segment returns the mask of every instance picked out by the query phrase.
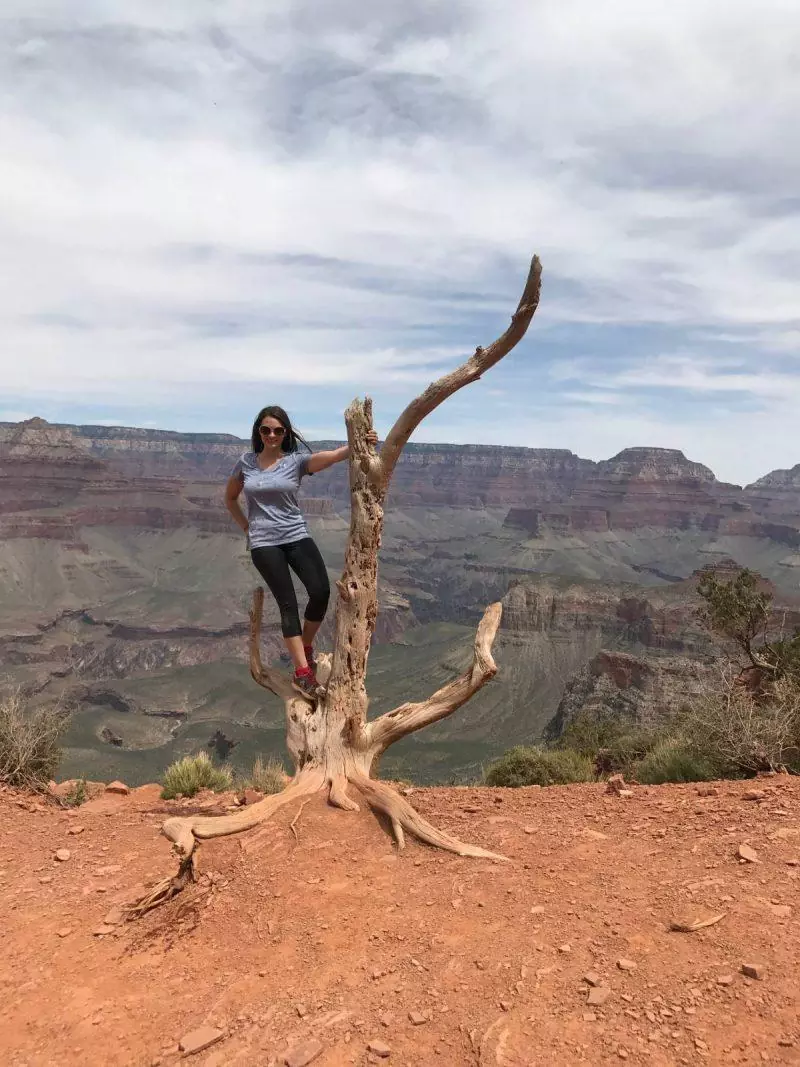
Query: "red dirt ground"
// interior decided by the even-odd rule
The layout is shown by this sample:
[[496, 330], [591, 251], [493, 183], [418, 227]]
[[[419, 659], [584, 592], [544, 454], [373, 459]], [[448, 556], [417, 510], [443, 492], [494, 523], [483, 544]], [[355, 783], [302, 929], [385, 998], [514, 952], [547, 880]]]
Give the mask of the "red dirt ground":
[[[199, 854], [200, 881], [175, 901], [139, 921], [96, 930], [112, 907], [176, 867], [167, 842], [158, 832], [165, 813], [181, 806], [159, 802], [157, 787], [144, 787], [127, 797], [101, 796], [72, 812], [7, 792], [0, 794], [0, 927], [2, 933], [0, 1062], [6, 1067], [169, 1067], [181, 1060], [180, 1038], [207, 1024], [225, 1033], [216, 1045], [185, 1059], [194, 1067], [306, 1064], [472, 1065], [669, 1064], [800, 1064], [800, 779], [780, 776], [755, 782], [636, 789], [629, 800], [605, 794], [603, 785], [511, 790], [478, 788], [416, 789], [410, 801], [443, 828], [514, 859], [510, 865], [455, 857], [412, 843], [399, 855], [372, 814], [335, 811], [319, 800], [286, 808], [264, 830], [204, 843]], [[725, 913], [716, 925], [691, 933], [671, 932], [669, 923]], [[611, 991], [603, 1005], [587, 1005], [590, 971]], [[755, 849], [756, 863], [737, 858], [741, 843]], [[387, 1059], [367, 1049], [371, 1041], [389, 1046]], [[761, 978], [744, 977], [742, 964], [758, 966]], [[53, 859], [61, 847], [72, 853], [65, 863]], [[758, 801], [745, 798], [754, 787], [765, 792]], [[636, 969], [620, 970], [619, 959], [632, 960]]]

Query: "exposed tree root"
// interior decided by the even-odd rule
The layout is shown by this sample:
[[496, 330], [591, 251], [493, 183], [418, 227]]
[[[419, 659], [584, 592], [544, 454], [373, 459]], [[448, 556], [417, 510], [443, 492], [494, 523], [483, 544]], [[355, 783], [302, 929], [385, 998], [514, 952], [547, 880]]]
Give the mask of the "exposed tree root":
[[175, 876], [161, 880], [146, 894], [127, 908], [128, 919], [134, 919], [139, 918], [155, 908], [166, 903], [181, 892], [186, 886], [194, 881], [194, 869], [193, 858], [191, 855], [182, 860], [178, 872]]
[[279, 809], [299, 797], [313, 793], [322, 788], [325, 775], [319, 770], [304, 770], [280, 793], [269, 796], [258, 802], [226, 816], [205, 816], [175, 817], [167, 820], [162, 827], [163, 834], [171, 840], [177, 853], [183, 858], [191, 856], [197, 841], [230, 835], [255, 827], [266, 820]]
[[493, 859], [510, 863], [509, 858], [463, 842], [437, 828], [422, 816], [403, 798], [387, 785], [379, 781], [363, 776], [353, 775], [350, 780], [363, 794], [372, 808], [388, 816], [399, 848], [404, 848], [404, 829], [425, 843], [462, 856]]
[[329, 803], [335, 807], [344, 810], [356, 812], [360, 810], [358, 804], [350, 798], [347, 792], [347, 779], [341, 775], [334, 776], [330, 782], [329, 799]]

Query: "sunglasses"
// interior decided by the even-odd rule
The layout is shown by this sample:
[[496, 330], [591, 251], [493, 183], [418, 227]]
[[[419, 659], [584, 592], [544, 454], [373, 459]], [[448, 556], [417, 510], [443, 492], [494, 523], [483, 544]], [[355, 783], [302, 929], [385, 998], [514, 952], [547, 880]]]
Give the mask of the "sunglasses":
[[282, 437], [286, 431], [284, 427], [273, 428], [268, 426], [260, 426], [259, 431], [261, 435], [267, 437], [271, 436]]

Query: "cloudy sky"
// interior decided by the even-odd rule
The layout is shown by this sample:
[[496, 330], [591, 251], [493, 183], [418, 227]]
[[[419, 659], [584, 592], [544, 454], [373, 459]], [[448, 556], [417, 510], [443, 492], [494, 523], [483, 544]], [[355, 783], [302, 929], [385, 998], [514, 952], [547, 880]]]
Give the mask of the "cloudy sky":
[[675, 447], [739, 484], [800, 461], [800, 30], [798, 0], [372, 0], [80, 0], [5, 0], [0, 27], [0, 320], [0, 421], [28, 417], [245, 434], [261, 403], [282, 402], [310, 437], [341, 436], [343, 408], [354, 394], [375, 396], [377, 429], [384, 432], [410, 396], [504, 329], [535, 251], [545, 269], [542, 304], [526, 340], [497, 369], [448, 403], [418, 431], [418, 439], [567, 448], [597, 460], [634, 444]]

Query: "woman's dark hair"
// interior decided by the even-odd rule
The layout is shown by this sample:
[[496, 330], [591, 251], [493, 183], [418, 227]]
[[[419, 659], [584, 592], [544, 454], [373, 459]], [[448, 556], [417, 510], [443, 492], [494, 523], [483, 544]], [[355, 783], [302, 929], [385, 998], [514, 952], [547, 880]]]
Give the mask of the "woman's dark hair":
[[263, 408], [256, 417], [253, 426], [251, 440], [253, 452], [258, 453], [262, 451], [264, 446], [259, 430], [262, 422], [267, 416], [279, 421], [286, 431], [282, 440], [282, 450], [286, 453], [294, 453], [300, 445], [310, 452], [311, 448], [305, 440], [292, 425], [288, 415], [282, 407], [275, 405], [271, 405]]

